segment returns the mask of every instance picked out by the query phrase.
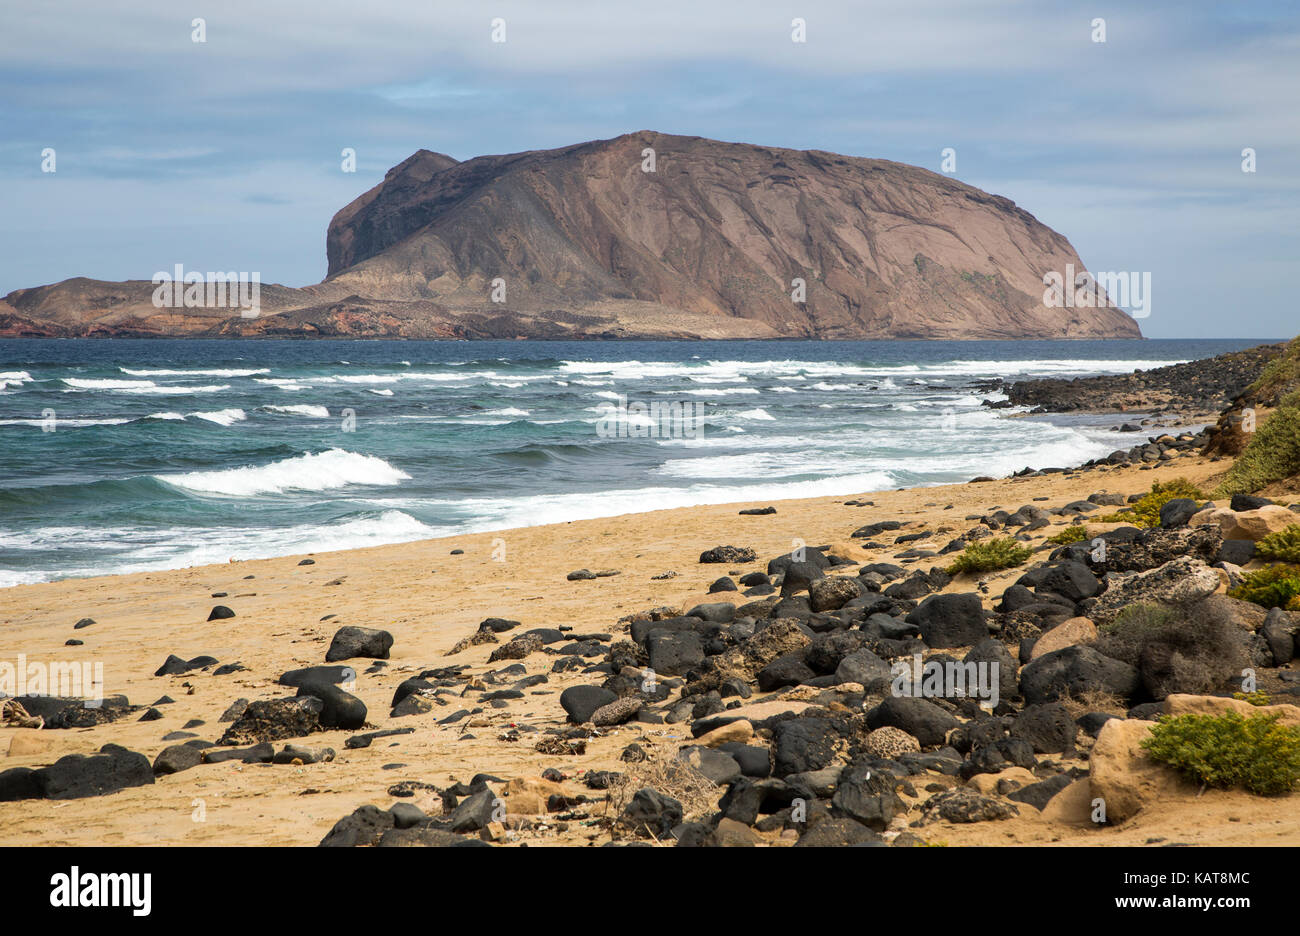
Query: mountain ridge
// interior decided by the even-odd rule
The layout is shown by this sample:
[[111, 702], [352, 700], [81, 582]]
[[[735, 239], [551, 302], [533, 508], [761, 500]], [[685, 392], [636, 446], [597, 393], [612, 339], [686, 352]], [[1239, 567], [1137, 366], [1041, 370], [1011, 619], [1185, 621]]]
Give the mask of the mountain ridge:
[[382, 181], [336, 212], [326, 232], [326, 280], [300, 289], [264, 284], [261, 315], [245, 318], [227, 308], [155, 309], [149, 282], [106, 283], [79, 278], [9, 294], [0, 303], [0, 334], [141, 334], [419, 337], [897, 338], [1141, 338], [1136, 322], [1119, 308], [1048, 308], [1042, 300], [1044, 273], [1086, 267], [1066, 238], [1011, 201], [926, 169], [883, 160], [638, 131], [605, 140], [463, 160], [422, 148], [389, 170]]

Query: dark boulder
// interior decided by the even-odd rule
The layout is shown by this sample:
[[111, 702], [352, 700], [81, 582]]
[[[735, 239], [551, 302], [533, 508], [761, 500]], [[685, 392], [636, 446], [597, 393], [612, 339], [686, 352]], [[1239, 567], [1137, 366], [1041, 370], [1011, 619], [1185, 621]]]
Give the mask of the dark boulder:
[[833, 847], [875, 845], [884, 844], [880, 835], [856, 820], [846, 817], [829, 817], [809, 826], [796, 842], [794, 847]]
[[349, 666], [314, 666], [287, 671], [280, 676], [278, 682], [281, 685], [298, 688], [309, 683], [323, 683], [336, 684], [354, 681], [356, 677], [356, 670]]
[[832, 719], [811, 717], [791, 719], [779, 722], [772, 728], [773, 734], [774, 774], [778, 777], [818, 770], [830, 765], [835, 759], [843, 741], [839, 724]]
[[51, 765], [35, 771], [36, 780], [44, 798], [60, 800], [104, 795], [126, 788], [151, 784], [155, 781], [152, 767], [144, 755], [113, 744], [106, 744], [94, 755], [73, 754], [64, 756]]
[[932, 747], [944, 744], [949, 731], [959, 726], [960, 722], [952, 715], [931, 701], [921, 698], [894, 697], [890, 696], [865, 714], [867, 725], [873, 729], [889, 726], [898, 728], [915, 737], [923, 747]]
[[9, 802], [30, 799], [36, 799], [43, 797], [43, 791], [37, 778], [36, 771], [27, 767], [18, 767], [0, 772], [0, 802]]
[[331, 683], [315, 682], [299, 686], [298, 697], [310, 696], [319, 699], [323, 705], [318, 717], [322, 728], [354, 730], [365, 726], [367, 714], [367, 708], [361, 700]]
[[753, 548], [722, 545], [705, 551], [700, 555], [699, 563], [707, 563], [743, 564], [756, 561], [757, 556]]
[[760, 692], [770, 692], [783, 687], [800, 685], [816, 677], [816, 673], [806, 664], [804, 657], [804, 650], [800, 649], [780, 657], [758, 671], [755, 678]]
[[819, 565], [804, 560], [803, 562], [792, 562], [785, 568], [782, 580], [780, 594], [784, 597], [808, 588], [812, 582], [825, 577], [825, 573]]
[[163, 664], [154, 672], [154, 676], [176, 675], [216, 664], [218, 660], [210, 656], [199, 656], [186, 661], [175, 655], [169, 655]]
[[1041, 578], [1036, 589], [1040, 595], [1045, 591], [1061, 596], [1073, 603], [1097, 595], [1102, 589], [1101, 583], [1085, 563], [1072, 560], [1065, 560], [1052, 565]]
[[326, 655], [326, 663], [358, 657], [385, 660], [389, 658], [389, 652], [393, 644], [392, 634], [384, 630], [352, 626], [346, 626], [339, 629], [334, 635]]
[[598, 686], [588, 685], [580, 685], [567, 688], [560, 694], [560, 704], [574, 724], [582, 724], [590, 721], [593, 714], [599, 709], [617, 700], [618, 696], [612, 691]]
[[377, 845], [382, 835], [387, 831], [394, 828], [396, 820], [392, 813], [372, 805], [364, 805], [338, 821], [320, 842], [318, 847], [349, 847]]
[[473, 793], [460, 802], [445, 819], [447, 829], [456, 833], [476, 832], [486, 827], [501, 801], [497, 797], [490, 789], [485, 788]]
[[1046, 703], [1027, 706], [1013, 723], [1011, 729], [1011, 737], [1027, 741], [1037, 754], [1061, 753], [1073, 750], [1078, 728], [1065, 706], [1058, 703]]
[[178, 773], [196, 766], [202, 762], [202, 751], [196, 747], [185, 744], [168, 746], [157, 756], [153, 764], [152, 769], [155, 776]]
[[662, 840], [670, 834], [673, 827], [681, 823], [683, 816], [683, 810], [680, 801], [662, 794], [650, 787], [643, 787], [635, 793], [619, 818], [619, 822], [638, 834], [651, 834]]
[[989, 632], [985, 620], [985, 613], [979, 595], [975, 593], [933, 595], [927, 598], [914, 610], [907, 615], [906, 621], [919, 627], [922, 641], [932, 649], [971, 646], [989, 637]]
[[1200, 509], [1199, 504], [1194, 500], [1187, 498], [1176, 498], [1165, 503], [1161, 508], [1159, 513], [1160, 527], [1164, 530], [1170, 530], [1186, 526], [1188, 522]]
[[1043, 655], [1030, 663], [1020, 671], [1020, 692], [1029, 704], [1059, 701], [1067, 692], [1077, 698], [1091, 691], [1099, 691], [1111, 694], [1123, 700], [1132, 698], [1141, 686], [1138, 669], [1121, 661], [1104, 656], [1093, 648], [1084, 646], [1072, 646]]
[[1033, 806], [1041, 811], [1054, 796], [1073, 782], [1074, 778], [1068, 774], [1061, 774], [1043, 781], [1028, 785], [1020, 789], [1007, 794], [1007, 799]]
[[699, 634], [690, 630], [671, 631], [655, 630], [650, 632], [646, 642], [651, 668], [660, 675], [673, 676], [685, 675], [689, 670], [703, 661], [705, 655], [703, 642]]

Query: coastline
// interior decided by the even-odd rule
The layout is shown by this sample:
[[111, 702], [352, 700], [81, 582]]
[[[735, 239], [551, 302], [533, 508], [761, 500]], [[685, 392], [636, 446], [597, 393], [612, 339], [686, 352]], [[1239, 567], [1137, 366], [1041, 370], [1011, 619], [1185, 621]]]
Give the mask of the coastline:
[[[964, 517], [999, 506], [1008, 510], [1045, 498], [1056, 506], [1100, 490], [1127, 495], [1148, 490], [1153, 480], [1184, 476], [1199, 484], [1227, 466], [1189, 453], [1147, 470], [1138, 466], [872, 493], [873, 506], [847, 506], [844, 496], [773, 502], [775, 515], [737, 516], [746, 503], [675, 509], [338, 552], [17, 586], [0, 593], [0, 623], [10, 649], [38, 662], [91, 659], [104, 665], [104, 690], [142, 706], [169, 695], [158, 721], [137, 722], [138, 714], [94, 728], [40, 731], [0, 727], [3, 768], [44, 765], [67, 753], [90, 753], [109, 741], [153, 758], [171, 743], [160, 738], [198, 719], [189, 731], [211, 741], [224, 730], [218, 719], [235, 698], [264, 699], [293, 693], [275, 682], [285, 670], [320, 664], [331, 634], [341, 625], [383, 628], [395, 636], [388, 665], [359, 677], [353, 693], [365, 703], [376, 728], [414, 727], [416, 733], [383, 739], [360, 751], [344, 748], [350, 730], [313, 734], [299, 743], [335, 750], [333, 762], [298, 766], [228, 763], [205, 765], [103, 798], [0, 803], [0, 844], [316, 844], [340, 817], [369, 802], [387, 808], [391, 785], [406, 780], [445, 785], [483, 773], [503, 778], [532, 777], [563, 760], [565, 795], [588, 794], [573, 770], [620, 770], [620, 750], [631, 741], [680, 741], [685, 725], [628, 723], [593, 736], [581, 758], [539, 756], [529, 740], [508, 740], [511, 725], [543, 730], [564, 724], [558, 692], [585, 680], [578, 673], [548, 673], [554, 655], [525, 659], [526, 670], [549, 678], [507, 706], [443, 727], [435, 722], [449, 707], [424, 716], [388, 717], [389, 699], [398, 683], [428, 668], [467, 663], [471, 673], [486, 673], [492, 644], [444, 655], [489, 616], [521, 621], [525, 627], [572, 627], [572, 633], [620, 633], [618, 618], [656, 606], [688, 607], [711, 600], [708, 584], [731, 566], [699, 564], [699, 552], [724, 543], [753, 547], [760, 557], [780, 555], [799, 539], [864, 562], [885, 561], [905, 546], [866, 551], [849, 533], [863, 524], [895, 517], [909, 530], [961, 532], [971, 525]], [[932, 834], [952, 843], [1134, 844], [1163, 833], [1181, 841], [1227, 844], [1262, 840], [1300, 844], [1300, 820], [1279, 816], [1275, 805], [1211, 791], [1197, 805], [1204, 819], [1188, 829], [1176, 798], [1117, 829], [1079, 829], [1033, 816], [965, 826], [943, 823]], [[582, 823], [544, 822], [520, 835], [533, 845], [594, 843], [609, 837]], [[217, 677], [211, 667], [177, 676], [151, 676], [169, 653], [187, 659], [206, 654], [247, 668]], [[986, 607], [1024, 567], [986, 576]], [[566, 574], [581, 567], [620, 573], [587, 581], [567, 581]], [[234, 619], [203, 621], [217, 602], [236, 610]], [[96, 623], [75, 631], [84, 647], [64, 647], [76, 621], [88, 617]], [[947, 591], [970, 591], [976, 581], [961, 576]], [[941, 557], [917, 561], [917, 569], [947, 562]], [[1064, 523], [1035, 532], [1035, 545]], [[1214, 820], [1225, 809], [1240, 822]], [[201, 801], [205, 820], [193, 819]]]

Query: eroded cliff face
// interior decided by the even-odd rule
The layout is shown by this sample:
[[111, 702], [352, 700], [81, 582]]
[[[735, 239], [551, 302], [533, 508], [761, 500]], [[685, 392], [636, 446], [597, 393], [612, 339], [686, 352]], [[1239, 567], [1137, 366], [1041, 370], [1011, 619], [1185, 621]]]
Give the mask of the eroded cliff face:
[[48, 327], [184, 334], [282, 334], [511, 337], [1140, 338], [1136, 322], [1119, 308], [1047, 308], [1043, 303], [1043, 274], [1086, 268], [1066, 239], [1008, 201], [930, 171], [892, 162], [643, 132], [557, 149], [458, 161], [423, 149], [389, 171], [383, 182], [341, 210], [330, 223], [327, 239], [329, 274], [324, 283], [297, 291], [275, 286], [258, 321], [217, 309], [153, 310], [145, 283], [110, 284], [81, 280], [11, 294], [0, 308], [0, 334]]

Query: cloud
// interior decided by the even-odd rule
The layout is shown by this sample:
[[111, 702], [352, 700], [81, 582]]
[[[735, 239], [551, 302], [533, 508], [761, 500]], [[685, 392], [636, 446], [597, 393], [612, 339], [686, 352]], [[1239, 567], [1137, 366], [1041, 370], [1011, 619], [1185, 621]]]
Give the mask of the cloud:
[[[1250, 280], [1253, 308], [1241, 313], [1263, 333], [1295, 330], [1286, 281], [1271, 258], [1296, 246], [1295, 206], [1300, 159], [1300, 18], [1291, 6], [1257, 0], [1218, 7], [1163, 1], [1106, 11], [1038, 0], [913, 0], [888, 6], [838, 0], [597, 4], [582, 0], [409, 3], [332, 0], [292, 5], [235, 0], [180, 10], [169, 0], [141, 0], [123, 9], [92, 0], [63, 0], [57, 16], [36, 3], [8, 8], [0, 38], [0, 190], [10, 222], [0, 234], [0, 291], [81, 274], [103, 275], [110, 256], [124, 267], [107, 272], [116, 279], [158, 268], [154, 257], [185, 246], [188, 263], [261, 269], [268, 279], [303, 285], [322, 276], [324, 228], [331, 215], [419, 147], [461, 158], [562, 145], [644, 129], [895, 159], [936, 169], [944, 146], [958, 150], [958, 177], [1012, 198], [1069, 237], [1088, 262], [1131, 262], [1158, 247], [1163, 258], [1157, 287], [1180, 304], [1180, 333], [1219, 334], [1242, 326], [1221, 309], [1231, 289], [1197, 292], [1188, 273], [1213, 268], [1217, 283]], [[49, 146], [58, 152], [58, 174], [40, 173], [40, 152]], [[1249, 145], [1258, 151], [1258, 173], [1242, 174], [1240, 152]], [[1092, 17], [1106, 16], [1107, 42], [1091, 42]], [[807, 43], [791, 42], [791, 19], [806, 20]], [[341, 172], [342, 149], [357, 151], [357, 173]], [[206, 19], [206, 43], [191, 42], [193, 17]], [[491, 42], [492, 20], [506, 20], [506, 43]], [[111, 247], [100, 238], [114, 228], [131, 233]], [[1158, 310], [1143, 328], [1162, 334]]]

